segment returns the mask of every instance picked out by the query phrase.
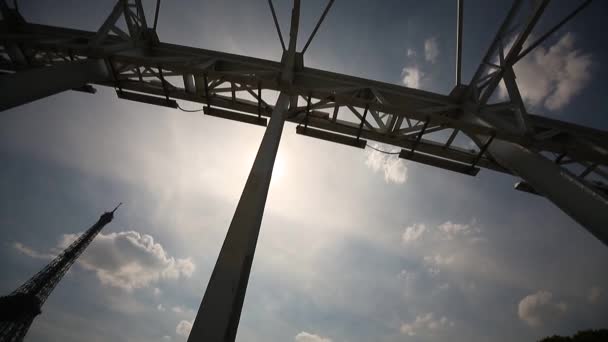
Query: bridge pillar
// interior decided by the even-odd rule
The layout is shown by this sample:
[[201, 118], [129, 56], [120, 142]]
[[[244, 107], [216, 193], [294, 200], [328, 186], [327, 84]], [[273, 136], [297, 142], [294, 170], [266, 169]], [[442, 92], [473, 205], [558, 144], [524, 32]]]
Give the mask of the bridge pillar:
[[0, 75], [0, 111], [14, 107], [52, 95], [70, 89], [81, 87], [88, 83], [102, 80], [108, 78], [110, 74], [107, 69], [103, 60], [97, 59], [87, 59], [87, 60], [68, 62], [55, 65], [20, 71], [13, 74]]
[[273, 167], [278, 149], [289, 103], [289, 96], [281, 93], [277, 101], [235, 212], [197, 314], [189, 337], [187, 342], [230, 342], [235, 340], [247, 286], [272, 174]]

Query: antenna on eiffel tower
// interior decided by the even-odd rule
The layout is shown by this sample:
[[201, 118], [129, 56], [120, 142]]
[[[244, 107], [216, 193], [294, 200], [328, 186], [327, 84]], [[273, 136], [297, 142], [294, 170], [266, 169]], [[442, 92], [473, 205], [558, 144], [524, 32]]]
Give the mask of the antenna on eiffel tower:
[[111, 212], [113, 215], [117, 210], [122, 204], [122, 202], [120, 202]]
[[23, 340], [36, 316], [42, 312], [41, 307], [63, 276], [103, 228], [113, 220], [115, 211], [123, 204], [119, 203], [112, 211], [103, 213], [95, 224], [82, 234], [69, 246], [41, 270], [9, 295], [0, 297], [0, 342], [18, 342]]

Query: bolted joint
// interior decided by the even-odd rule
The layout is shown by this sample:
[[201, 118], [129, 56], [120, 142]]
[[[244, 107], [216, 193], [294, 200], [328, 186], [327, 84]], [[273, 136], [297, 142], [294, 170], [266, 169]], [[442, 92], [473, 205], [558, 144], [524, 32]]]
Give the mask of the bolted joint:
[[293, 73], [303, 71], [304, 67], [303, 54], [298, 52], [292, 53], [289, 51], [283, 51], [282, 58], [281, 57], [282, 70], [279, 79], [279, 83], [285, 86], [291, 85], [293, 78]]
[[294, 63], [294, 71], [297, 72], [303, 71], [304, 67], [303, 53], [296, 52], [295, 54]]
[[150, 47], [157, 46], [160, 42], [160, 41], [157, 34], [155, 30], [151, 28], [146, 28], [142, 29], [141, 34], [139, 38], [139, 41], [145, 46]]

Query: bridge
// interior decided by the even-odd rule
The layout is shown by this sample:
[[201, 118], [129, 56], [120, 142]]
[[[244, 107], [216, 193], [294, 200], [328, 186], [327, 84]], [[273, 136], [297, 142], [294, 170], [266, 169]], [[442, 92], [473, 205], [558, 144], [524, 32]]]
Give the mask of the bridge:
[[[608, 246], [608, 132], [556, 120], [528, 112], [520, 92], [513, 69], [516, 64], [589, 5], [591, 0], [578, 2], [572, 12], [534, 40], [531, 34], [551, 0], [528, 2], [515, 0], [469, 83], [462, 80], [463, 0], [456, 1], [457, 19], [455, 25], [457, 39], [454, 87], [449, 94], [441, 94], [305, 67], [305, 56], [334, 1], [330, 0], [301, 51], [297, 50], [301, 1], [293, 0], [288, 36], [283, 37], [272, 1], [268, 2], [282, 52], [281, 61], [275, 61], [161, 42], [156, 32], [160, 10], [160, 0], [156, 4], [153, 22], [145, 17], [141, 0], [119, 0], [101, 27], [94, 32], [28, 23], [17, 9], [0, 0], [0, 111], [67, 90], [95, 93], [95, 86], [113, 87], [120, 99], [184, 110], [177, 100], [201, 103], [203, 114], [267, 127], [194, 323], [189, 341], [231, 341], [235, 338], [275, 160], [285, 122], [295, 123], [297, 134], [363, 149], [372, 141], [400, 148], [400, 158], [474, 177], [483, 169], [513, 175], [517, 182], [514, 188], [545, 197]], [[464, 136], [476, 145], [476, 149], [459, 148], [454, 142], [458, 136]], [[497, 99], [496, 93], [501, 82], [505, 84], [508, 100]], [[263, 92], [279, 95], [264, 98]], [[572, 172], [574, 164], [582, 171]]]

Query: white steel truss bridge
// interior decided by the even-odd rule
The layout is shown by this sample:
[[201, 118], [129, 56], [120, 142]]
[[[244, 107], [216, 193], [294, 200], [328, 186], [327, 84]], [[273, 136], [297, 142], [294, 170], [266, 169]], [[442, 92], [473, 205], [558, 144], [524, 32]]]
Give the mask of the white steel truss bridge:
[[[29, 23], [21, 16], [16, 1], [12, 6], [0, 0], [0, 111], [67, 90], [95, 93], [94, 85], [113, 87], [121, 99], [179, 109], [177, 99], [204, 104], [204, 114], [266, 127], [263, 138], [205, 293], [188, 341], [231, 341], [235, 339], [277, 150], [285, 121], [296, 123], [299, 134], [364, 149], [370, 140], [401, 148], [400, 158], [474, 177], [482, 168], [512, 175], [520, 180], [514, 188], [546, 197], [602, 242], [608, 244], [608, 132], [543, 117], [527, 112], [512, 67], [590, 4], [590, 0], [576, 2], [572, 12], [534, 40], [531, 34], [551, 0], [515, 0], [470, 81], [464, 84], [461, 73], [462, 57], [463, 0], [457, 0], [455, 86], [449, 94], [441, 94], [305, 67], [305, 54], [335, 0], [330, 0], [301, 51], [296, 49], [300, 16], [300, 0], [293, 0], [288, 36], [283, 37], [272, 1], [268, 1], [283, 53], [280, 62], [161, 42], [156, 34], [160, 5], [157, 0], [153, 24], [145, 17], [141, 0], [119, 0], [101, 27], [95, 32]], [[458, 135], [466, 136], [477, 145], [476, 151], [455, 146], [454, 141]], [[502, 80], [509, 99], [496, 102], [494, 96]], [[262, 96], [263, 89], [280, 93], [273, 104]]]

